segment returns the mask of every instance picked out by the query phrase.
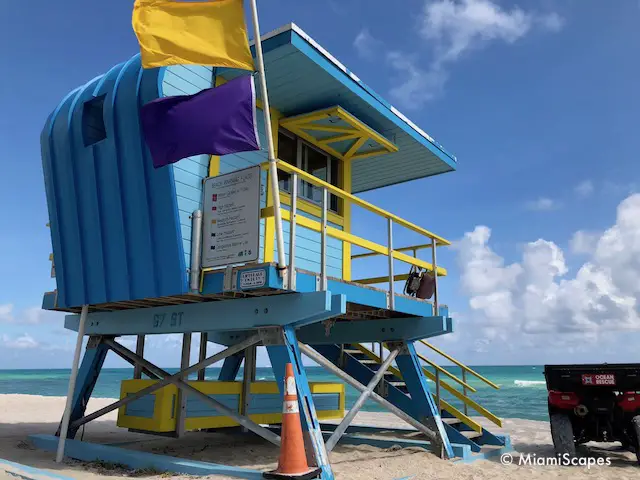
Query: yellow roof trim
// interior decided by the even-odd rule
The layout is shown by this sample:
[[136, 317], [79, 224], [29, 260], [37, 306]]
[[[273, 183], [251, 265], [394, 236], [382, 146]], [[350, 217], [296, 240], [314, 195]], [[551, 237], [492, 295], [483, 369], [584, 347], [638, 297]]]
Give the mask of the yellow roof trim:
[[[326, 152], [342, 160], [364, 158], [398, 151], [398, 147], [382, 135], [371, 128], [341, 107], [335, 106], [324, 109], [281, 119], [280, 125]], [[353, 138], [355, 142], [343, 154], [330, 145]], [[358, 150], [370, 139], [376, 142], [381, 147], [373, 151], [362, 152], [358, 154]], [[350, 126], [335, 126], [313, 123], [331, 118], [339, 119]], [[315, 138], [309, 131], [331, 132], [338, 134], [331, 137]]]

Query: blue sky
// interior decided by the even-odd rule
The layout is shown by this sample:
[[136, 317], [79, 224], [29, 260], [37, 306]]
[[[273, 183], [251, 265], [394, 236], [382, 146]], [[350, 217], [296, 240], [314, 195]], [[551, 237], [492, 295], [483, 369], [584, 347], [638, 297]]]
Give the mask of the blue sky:
[[[586, 1], [410, 0], [395, 3], [348, 0], [317, 2], [276, 0], [259, 2], [263, 33], [293, 21], [360, 77], [458, 157], [458, 172], [365, 194], [364, 198], [456, 242], [456, 247], [440, 253], [440, 262], [450, 270], [441, 293], [458, 320], [458, 333], [437, 341], [462, 359], [477, 364], [633, 360], [632, 341], [640, 324], [636, 311], [640, 273], [635, 254], [640, 252], [640, 208], [637, 196], [640, 142], [638, 131], [640, 62], [636, 61], [640, 40], [640, 4], [634, 0], [612, 2]], [[62, 317], [38, 311], [43, 291], [54, 289], [48, 257], [51, 250], [39, 148], [39, 132], [49, 112], [67, 92], [137, 52], [137, 44], [130, 27], [131, 1], [115, 0], [108, 2], [70, 0], [62, 4], [35, 0], [29, 3], [5, 2], [0, 7], [0, 49], [4, 69], [0, 81], [0, 159], [4, 173], [0, 179], [0, 368], [69, 366], [73, 336], [61, 329]], [[176, 341], [168, 340], [153, 347], [151, 357], [178, 358]], [[366, 233], [366, 217], [355, 215], [355, 233]]]

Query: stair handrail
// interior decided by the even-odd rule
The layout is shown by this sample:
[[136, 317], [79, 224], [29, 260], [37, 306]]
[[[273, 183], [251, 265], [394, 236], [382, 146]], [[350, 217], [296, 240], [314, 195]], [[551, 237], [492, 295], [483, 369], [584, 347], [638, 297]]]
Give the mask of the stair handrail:
[[[482, 432], [482, 426], [474, 420], [443, 399], [438, 397], [434, 398], [441, 403], [441, 407], [477, 432]], [[365, 355], [378, 363], [383, 362], [377, 354], [361, 344], [351, 344]], [[399, 369], [391, 365], [388, 370], [398, 378], [403, 379], [402, 375]], [[455, 392], [461, 395], [456, 389], [441, 381], [444, 388], [450, 391], [450, 393]], [[423, 370], [427, 376], [432, 375], [429, 371], [423, 368]], [[501, 426], [500, 419], [495, 418], [500, 426]], [[484, 415], [484, 412], [480, 411], [478, 412]], [[487, 417], [492, 421], [494, 421], [494, 419]], [[473, 402], [470, 398], [469, 401]], [[475, 406], [479, 406], [476, 403]]]
[[496, 390], [501, 388], [493, 382], [488, 379], [464, 364], [452, 357], [443, 351], [432, 345], [424, 340], [419, 340], [421, 344], [423, 344], [459, 367], [464, 371], [474, 376]]

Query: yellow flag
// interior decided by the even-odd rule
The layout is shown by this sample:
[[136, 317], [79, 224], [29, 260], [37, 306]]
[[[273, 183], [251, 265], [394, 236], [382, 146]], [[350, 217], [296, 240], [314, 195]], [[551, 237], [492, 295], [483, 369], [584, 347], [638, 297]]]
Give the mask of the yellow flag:
[[132, 24], [140, 45], [142, 64], [143, 68], [149, 68], [180, 64], [194, 64], [254, 70], [253, 61], [250, 51], [244, 17], [243, 0], [218, 0], [202, 2], [184, 2], [161, 0], [136, 0], [133, 11]]

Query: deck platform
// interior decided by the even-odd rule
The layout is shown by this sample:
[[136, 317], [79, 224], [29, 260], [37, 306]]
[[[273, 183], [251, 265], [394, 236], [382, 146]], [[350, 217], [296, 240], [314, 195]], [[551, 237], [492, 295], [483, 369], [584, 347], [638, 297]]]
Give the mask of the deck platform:
[[[275, 262], [274, 263], [249, 264], [232, 268], [202, 271], [200, 294], [190, 294], [139, 300], [107, 303], [89, 306], [89, 312], [105, 312], [226, 300], [271, 295], [289, 294], [294, 292], [303, 293], [320, 291], [320, 274], [301, 269], [296, 269], [295, 289], [291, 290], [286, 287], [284, 279], [278, 275]], [[327, 288], [333, 295], [347, 295], [346, 312], [336, 319], [341, 320], [352, 320], [412, 317], [434, 317], [433, 302], [395, 293], [395, 310], [389, 309], [389, 294], [387, 290], [332, 277], [328, 277]], [[80, 313], [81, 308], [59, 308], [56, 304], [56, 292], [49, 292], [44, 295], [43, 309], [76, 313]], [[448, 307], [440, 304], [439, 311], [440, 316], [448, 317]]]

